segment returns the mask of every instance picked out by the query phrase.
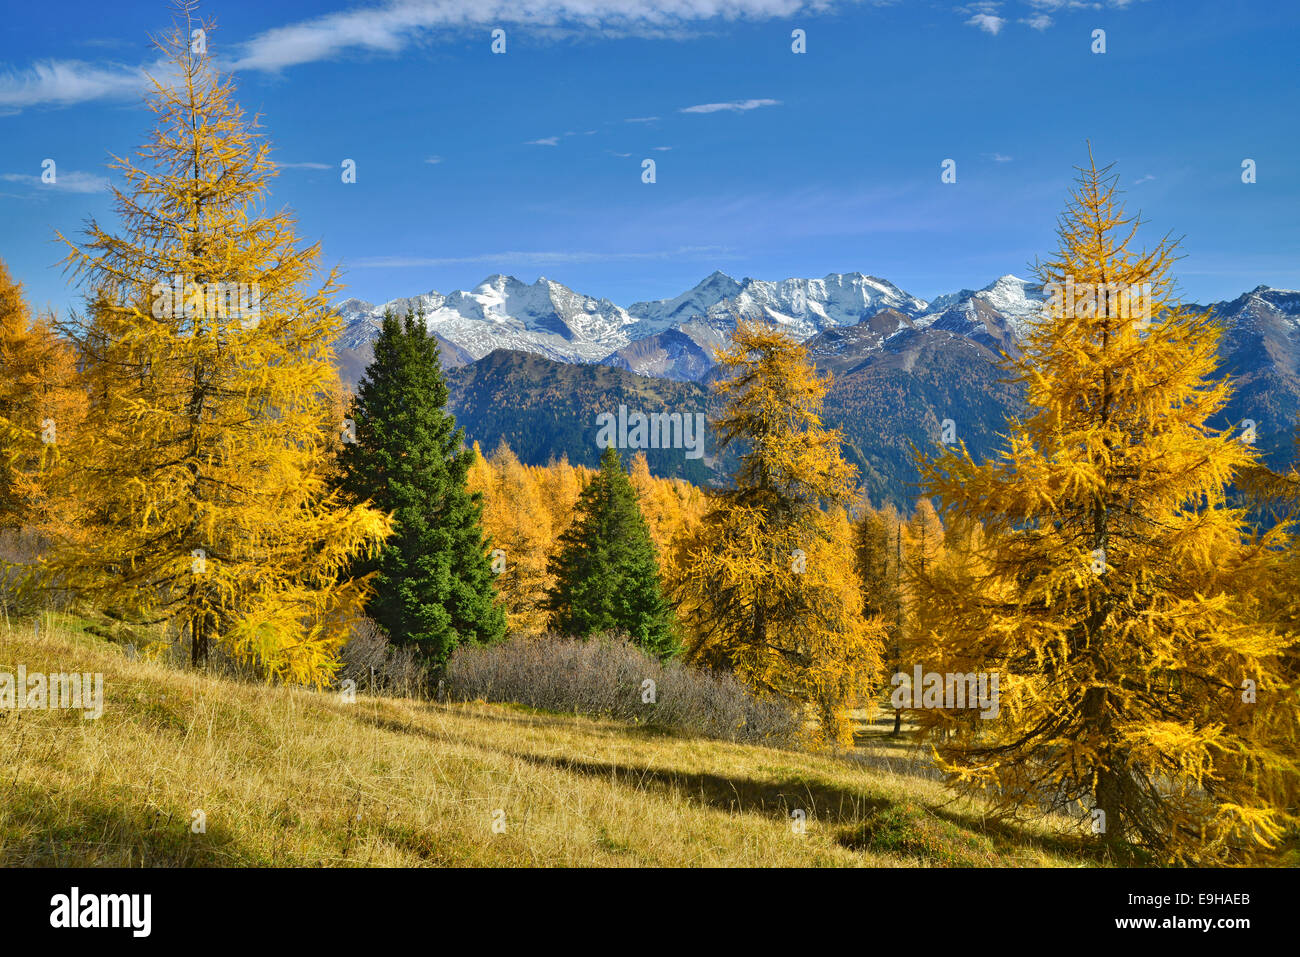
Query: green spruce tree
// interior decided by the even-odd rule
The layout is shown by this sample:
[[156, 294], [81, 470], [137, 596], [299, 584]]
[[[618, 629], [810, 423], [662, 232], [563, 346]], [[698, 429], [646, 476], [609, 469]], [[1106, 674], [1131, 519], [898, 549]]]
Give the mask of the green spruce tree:
[[481, 526], [482, 498], [467, 490], [467, 475], [476, 453], [463, 445], [463, 432], [445, 408], [448, 397], [437, 342], [419, 314], [399, 320], [387, 313], [374, 346], [374, 357], [361, 380], [345, 426], [339, 485], [356, 502], [368, 501], [393, 515], [397, 531], [376, 558], [365, 561], [360, 571], [375, 572], [376, 591], [366, 608], [395, 643], [414, 645], [433, 671], [440, 671], [458, 644], [491, 642], [505, 633], [505, 613], [497, 602], [491, 564]]
[[626, 631], [641, 648], [665, 660], [680, 651], [672, 612], [661, 593], [656, 553], [633, 486], [623, 468], [620, 454], [610, 446], [602, 455], [600, 471], [580, 495], [574, 520], [560, 538], [560, 550], [550, 561], [550, 572], [556, 576], [556, 583], [548, 592], [547, 607], [551, 614], [551, 626], [559, 631], [584, 637], [600, 631]]

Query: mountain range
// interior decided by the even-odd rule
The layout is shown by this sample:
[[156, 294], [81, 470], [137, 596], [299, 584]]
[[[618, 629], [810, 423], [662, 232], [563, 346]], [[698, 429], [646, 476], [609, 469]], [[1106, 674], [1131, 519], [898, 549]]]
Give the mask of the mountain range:
[[[581, 294], [545, 277], [530, 285], [508, 276], [492, 275], [470, 291], [431, 292], [378, 305], [351, 298], [338, 306], [345, 327], [337, 346], [343, 377], [354, 383], [369, 360], [369, 347], [385, 310], [423, 312], [426, 324], [439, 338], [454, 411], [470, 438], [489, 451], [505, 439], [525, 462], [541, 463], [564, 454], [576, 463], [595, 464], [595, 416], [625, 403], [646, 411], [717, 412], [708, 385], [717, 374], [712, 349], [726, 344], [738, 318], [765, 320], [786, 329], [806, 347], [816, 367], [835, 376], [824, 408], [827, 423], [843, 431], [845, 455], [858, 466], [871, 499], [905, 505], [917, 495], [910, 448], [937, 442], [943, 419], [953, 419], [958, 436], [977, 457], [996, 450], [1007, 418], [1023, 410], [1023, 396], [1000, 365], [1005, 354], [1015, 354], [1028, 322], [1042, 310], [1042, 289], [1008, 274], [979, 289], [963, 289], [927, 302], [882, 279], [860, 273], [833, 273], [819, 279], [738, 280], [716, 271], [680, 296], [623, 306]], [[1300, 292], [1260, 286], [1232, 300], [1193, 307], [1210, 310], [1226, 330], [1220, 347], [1221, 369], [1236, 378], [1236, 394], [1214, 425], [1256, 420], [1260, 449], [1274, 466], [1290, 460], [1300, 400]], [[688, 461], [671, 450], [646, 450], [653, 471], [707, 482], [723, 479], [732, 462], [708, 446], [705, 460]]]

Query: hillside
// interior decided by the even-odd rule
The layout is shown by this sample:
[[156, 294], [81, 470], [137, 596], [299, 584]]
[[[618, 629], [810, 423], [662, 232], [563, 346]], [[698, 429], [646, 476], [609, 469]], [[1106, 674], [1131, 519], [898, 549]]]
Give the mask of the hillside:
[[[449, 407], [465, 430], [467, 442], [479, 442], [484, 452], [490, 453], [504, 439], [525, 464], [542, 464], [566, 454], [571, 463], [596, 467], [601, 450], [597, 445], [597, 414], [618, 414], [619, 406], [644, 413], [663, 411], [683, 414], [712, 413], [707, 389], [697, 383], [651, 378], [608, 366], [567, 364], [529, 353], [497, 350], [479, 361], [448, 371]], [[711, 484], [712, 476], [709, 466], [714, 449], [711, 439], [705, 442], [704, 458], [686, 458], [683, 449], [645, 449], [649, 464], [655, 476], [684, 478], [701, 485]]]
[[[1065, 865], [1084, 863], [1038, 823], [1028, 830], [984, 823], [978, 808], [959, 802], [900, 753], [867, 746], [852, 760], [664, 735], [626, 724], [480, 704], [456, 705], [360, 696], [350, 705], [336, 695], [245, 684], [129, 659], [122, 650], [73, 626], [46, 619], [37, 640], [31, 622], [0, 628], [0, 670], [101, 672], [104, 677], [104, 716], [89, 722], [78, 712], [0, 710], [0, 749], [10, 756], [0, 811], [0, 863], [9, 866], [550, 865], [652, 866]], [[806, 812], [807, 834], [797, 835], [790, 824], [794, 808]], [[207, 817], [203, 834], [190, 831], [196, 809]], [[504, 832], [491, 830], [496, 811], [504, 812]]]

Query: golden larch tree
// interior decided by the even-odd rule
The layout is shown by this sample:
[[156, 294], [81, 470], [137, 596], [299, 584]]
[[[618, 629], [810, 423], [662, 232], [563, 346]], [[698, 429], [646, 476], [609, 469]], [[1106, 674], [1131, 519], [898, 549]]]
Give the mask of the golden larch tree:
[[30, 532], [39, 539], [56, 528], [67, 530], [73, 526], [70, 502], [58, 502], [50, 496], [57, 484], [51, 473], [61, 464], [59, 450], [77, 431], [85, 414], [86, 398], [70, 343], [57, 336], [52, 317], [32, 317], [20, 284], [12, 279], [4, 263], [0, 261], [0, 530]]
[[1027, 391], [1028, 413], [1010, 423], [1003, 452], [979, 464], [961, 447], [921, 462], [928, 493], [938, 497], [948, 527], [983, 524], [978, 560], [940, 565], [934, 575], [916, 577], [929, 625], [920, 659], [928, 670], [948, 674], [997, 673], [1000, 681], [997, 717], [971, 721], [939, 708], [918, 713], [928, 727], [952, 732], [938, 752], [955, 785], [986, 794], [1004, 809], [1039, 807], [1073, 810], [1114, 852], [1133, 846], [1167, 861], [1243, 860], [1274, 845], [1296, 812], [1272, 799], [1297, 770], [1276, 734], [1279, 712], [1294, 714], [1296, 700], [1286, 687], [1280, 664], [1292, 637], [1268, 626], [1253, 589], [1279, 537], [1252, 537], [1242, 511], [1226, 506], [1225, 488], [1255, 454], [1239, 433], [1207, 425], [1230, 397], [1229, 382], [1215, 375], [1220, 331], [1207, 317], [1177, 305], [1170, 270], [1176, 247], [1166, 240], [1142, 252], [1133, 248], [1138, 222], [1124, 214], [1110, 171], [1088, 164], [1059, 223], [1059, 252], [1038, 269], [1049, 303], [1028, 332], [1014, 370]]
[[468, 479], [469, 489], [484, 494], [482, 526], [494, 558], [497, 588], [506, 611], [509, 633], [538, 636], [546, 631], [549, 614], [544, 605], [547, 591], [555, 582], [548, 569], [548, 558], [555, 546], [557, 534], [552, 525], [552, 517], [536, 471], [523, 464], [503, 439], [490, 460], [472, 468]]
[[86, 316], [65, 326], [76, 340], [91, 405], [66, 454], [74, 464], [70, 478], [93, 534], [55, 548], [44, 567], [48, 577], [96, 607], [168, 627], [189, 640], [192, 661], [202, 663], [215, 642], [286, 683], [319, 683], [328, 679], [366, 586], [345, 576], [352, 558], [392, 533], [388, 517], [366, 506], [346, 507], [328, 490], [327, 477], [340, 442], [338, 383], [331, 347], [341, 323], [329, 304], [339, 288], [332, 270], [311, 290], [319, 271], [320, 244], [300, 245], [289, 213], [265, 210], [269, 182], [275, 171], [267, 143], [234, 101], [234, 83], [211, 60], [212, 26], [195, 19], [192, 5], [183, 4], [173, 30], [156, 42], [165, 64], [146, 101], [157, 122], [136, 160], [113, 157], [126, 188], [113, 191], [123, 230], [116, 235], [90, 220], [83, 243], [69, 242], [68, 268], [89, 287]]
[[812, 706], [817, 720], [816, 739], [822, 743], [853, 744], [849, 710], [861, 703], [879, 676], [884, 631], [878, 620], [862, 616], [862, 595], [851, 561], [851, 534], [845, 510], [854, 503], [854, 469], [841, 458], [839, 434], [823, 427], [820, 415], [828, 381], [816, 375], [803, 348], [785, 333], [770, 327], [739, 321], [730, 348], [716, 354], [726, 374], [715, 387], [727, 404], [713, 426], [721, 450], [734, 443], [741, 453], [733, 488], [714, 494], [700, 525], [678, 537], [671, 590], [693, 661], [731, 669], [755, 689], [779, 693]]
[[[879, 618], [885, 631], [887, 658], [886, 664], [891, 675], [898, 672], [902, 666], [904, 631], [904, 608], [902, 594], [902, 520], [894, 506], [890, 504], [881, 509], [863, 508], [854, 529], [853, 548], [854, 566], [861, 584], [864, 615]], [[895, 709], [893, 735], [901, 735], [902, 709]]]

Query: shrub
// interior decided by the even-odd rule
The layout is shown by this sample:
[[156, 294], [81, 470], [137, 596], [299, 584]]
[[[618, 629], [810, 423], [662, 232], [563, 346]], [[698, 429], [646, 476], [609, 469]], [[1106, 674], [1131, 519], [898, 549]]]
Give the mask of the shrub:
[[373, 694], [385, 694], [401, 697], [424, 697], [428, 692], [427, 672], [421, 664], [416, 648], [412, 646], [400, 646], [392, 644], [382, 628], [370, 618], [361, 618], [354, 624], [349, 638], [339, 653], [342, 666], [335, 676], [338, 681], [349, 679], [355, 681], [358, 689]]
[[[665, 663], [645, 653], [623, 635], [598, 635], [586, 640], [549, 636], [534, 638], [516, 636], [499, 645], [458, 647], [449, 663], [447, 675], [448, 694], [454, 699], [511, 702], [543, 710], [576, 713], [635, 721], [647, 726], [739, 742], [789, 745], [802, 724], [799, 713], [787, 701], [768, 696], [755, 696], [730, 675], [702, 671], [673, 660]], [[649, 695], [646, 680], [653, 681], [654, 703], [642, 700]]]

